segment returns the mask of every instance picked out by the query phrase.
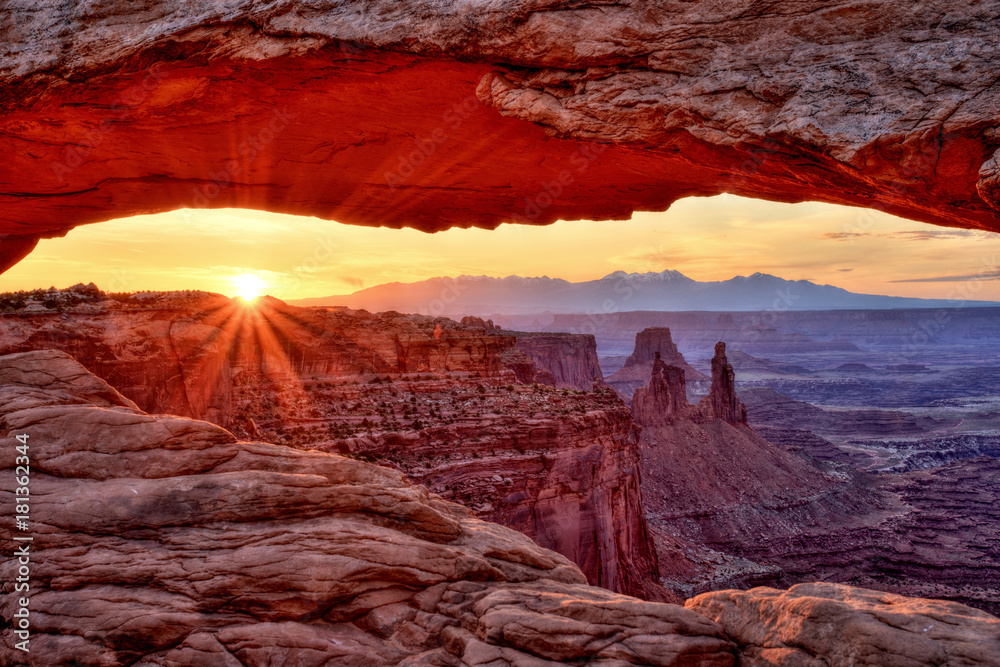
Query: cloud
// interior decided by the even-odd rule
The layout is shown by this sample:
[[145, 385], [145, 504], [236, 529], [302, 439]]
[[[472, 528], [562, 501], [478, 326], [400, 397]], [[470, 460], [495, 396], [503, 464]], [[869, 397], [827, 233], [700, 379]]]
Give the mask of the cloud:
[[885, 234], [879, 234], [879, 237], [884, 238], [900, 240], [915, 240], [922, 241], [944, 239], [966, 238], [977, 233], [971, 230], [906, 230], [904, 231], [898, 231]]
[[839, 272], [850, 272], [854, 270], [853, 268], [841, 268], [836, 270]]
[[820, 238], [828, 240], [833, 240], [842, 241], [859, 237], [871, 236], [871, 234], [866, 232], [828, 232], [821, 235]]
[[977, 274], [958, 275], [931, 277], [904, 279], [889, 281], [893, 283], [910, 283], [933, 282], [953, 282], [976, 281], [987, 281], [1000, 280], [1000, 271], [993, 270], [981, 272]]
[[351, 286], [358, 288], [364, 287], [364, 280], [360, 278], [347, 276], [339, 276], [338, 279], [342, 282]]

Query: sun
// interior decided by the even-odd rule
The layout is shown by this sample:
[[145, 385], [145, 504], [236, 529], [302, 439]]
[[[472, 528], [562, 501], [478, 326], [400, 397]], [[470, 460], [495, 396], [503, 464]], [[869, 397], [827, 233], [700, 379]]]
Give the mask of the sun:
[[236, 286], [237, 295], [248, 301], [252, 300], [260, 296], [266, 287], [264, 283], [258, 276], [248, 273], [244, 273], [234, 277], [233, 280]]

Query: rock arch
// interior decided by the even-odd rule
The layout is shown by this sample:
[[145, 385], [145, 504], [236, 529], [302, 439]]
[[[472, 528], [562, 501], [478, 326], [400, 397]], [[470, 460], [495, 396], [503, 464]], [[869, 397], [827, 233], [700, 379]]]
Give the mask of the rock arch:
[[809, 0], [793, 3], [587, 0], [568, 2], [537, 0], [445, 2], [441, 0], [187, 3], [11, 1], [0, 16], [0, 149], [6, 157], [0, 176], [0, 267], [5, 269], [30, 252], [39, 238], [62, 235], [77, 225], [186, 207], [242, 207], [312, 215], [348, 223], [439, 230], [454, 226], [494, 227], [505, 222], [544, 224], [561, 218], [621, 219], [638, 210], [663, 210], [678, 198], [727, 192], [779, 201], [816, 200], [874, 208], [934, 224], [998, 230], [999, 79], [998, 1], [888, 3], [859, 0]]

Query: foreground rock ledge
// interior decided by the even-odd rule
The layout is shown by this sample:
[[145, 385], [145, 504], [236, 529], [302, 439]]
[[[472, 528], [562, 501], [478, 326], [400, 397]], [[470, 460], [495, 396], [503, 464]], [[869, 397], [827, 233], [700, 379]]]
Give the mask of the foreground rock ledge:
[[797, 584], [786, 592], [765, 587], [746, 591], [719, 591], [704, 594], [687, 601], [686, 607], [712, 618], [724, 626], [727, 634], [741, 647], [741, 667], [767, 667], [771, 666], [820, 667], [839, 665], [858, 667], [905, 667], [921, 665], [962, 666], [1000, 666], [1000, 619], [984, 612], [955, 603], [906, 597], [830, 583]]
[[[188, 418], [146, 414], [63, 352], [40, 351], [0, 356], [0, 439], [27, 432], [32, 460], [31, 660], [37, 665], [247, 666], [328, 665], [540, 666], [558, 664], [693, 666], [890, 664], [921, 665], [995, 664], [1000, 619], [954, 604], [903, 598], [843, 587], [836, 607], [785, 603], [807, 589], [708, 593], [681, 606], [646, 602], [586, 585], [582, 571], [559, 554], [539, 547], [519, 533], [475, 519], [468, 510], [408, 484], [401, 474], [344, 457], [238, 440], [223, 428]], [[948, 625], [919, 643], [883, 640], [895, 628], [915, 628], [933, 617]], [[13, 560], [5, 559], [0, 569], [3, 584], [2, 614], [9, 619], [15, 608]], [[0, 662], [10, 665], [22, 659], [10, 627], [2, 630]], [[13, 453], [3, 461], [2, 507], [12, 510]], [[901, 656], [897, 662], [853, 663], [842, 657], [858, 647], [874, 655]], [[892, 614], [873, 627], [873, 596], [891, 600]], [[833, 618], [839, 631], [817, 642], [803, 635]], [[776, 635], [785, 643], [770, 652]]]
[[[227, 431], [204, 421], [144, 413], [63, 352], [45, 351], [0, 356], [0, 433], [6, 442], [16, 433], [28, 433], [32, 467], [31, 656], [37, 664], [152, 665], [534, 665], [591, 660], [613, 664], [734, 666], [736, 652], [718, 624], [679, 606], [650, 603], [589, 586], [578, 566], [517, 532], [475, 519], [470, 511], [408, 484], [400, 473], [339, 456], [238, 440]], [[5, 594], [0, 605], [6, 619], [15, 611], [16, 561], [6, 558], [0, 568]], [[10, 628], [3, 629], [0, 663], [9, 665], [22, 658]], [[12, 510], [13, 446], [4, 457], [3, 507]]]
[[506, 221], [541, 224], [560, 219], [627, 218], [634, 210], [662, 210], [681, 197], [726, 192], [787, 202], [815, 200], [875, 208], [936, 224], [998, 230], [1000, 203], [997, 1], [859, 2], [855, 0], [805, 0], [793, 3], [608, 0], [593, 2], [416, 0], [153, 3], [12, 0], [0, 12], [0, 145], [8, 161], [0, 176], [0, 269], [17, 261], [41, 238], [59, 235], [80, 224], [179, 208], [235, 206], [317, 216], [346, 223], [413, 227], [431, 231], [456, 226], [494, 227]]

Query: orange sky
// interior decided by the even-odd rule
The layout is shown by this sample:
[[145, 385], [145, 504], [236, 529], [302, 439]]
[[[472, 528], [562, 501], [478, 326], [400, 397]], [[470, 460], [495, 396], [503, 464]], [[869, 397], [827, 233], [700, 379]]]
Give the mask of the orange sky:
[[[576, 281], [598, 278], [615, 270], [642, 271], [678, 270], [696, 280], [718, 280], [760, 271], [791, 279], [806, 279], [859, 292], [906, 296], [1000, 300], [1000, 235], [935, 227], [865, 210], [816, 203], [782, 204], [727, 196], [685, 199], [664, 213], [638, 213], [628, 222], [571, 221], [544, 227], [506, 225], [495, 231], [456, 230], [435, 234], [406, 230], [354, 227], [315, 219], [236, 209], [178, 211], [80, 227], [62, 239], [44, 240], [30, 257], [0, 277], [0, 291], [94, 282], [108, 291], [201, 289], [235, 295], [249, 279], [261, 282], [264, 292], [286, 299], [342, 294], [385, 282], [422, 280], [433, 276], [467, 274], [547, 276]], [[916, 283], [899, 280], [951, 278]]]

